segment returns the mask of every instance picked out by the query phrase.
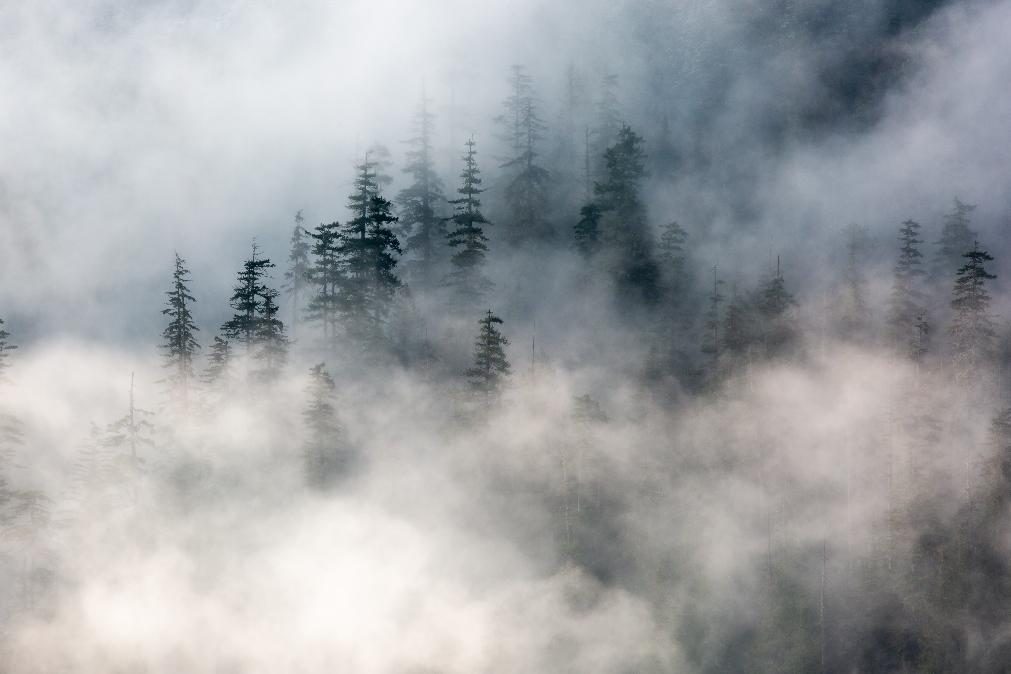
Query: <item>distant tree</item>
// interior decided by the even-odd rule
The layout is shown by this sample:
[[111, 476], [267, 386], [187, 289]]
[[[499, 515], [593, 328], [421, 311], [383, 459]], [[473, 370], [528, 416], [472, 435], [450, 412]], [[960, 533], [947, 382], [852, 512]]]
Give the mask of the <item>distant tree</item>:
[[229, 303], [236, 313], [222, 327], [222, 333], [227, 339], [240, 343], [247, 354], [251, 354], [253, 348], [256, 344], [262, 306], [262, 296], [268, 290], [265, 281], [269, 269], [275, 267], [268, 258], [258, 258], [258, 248], [254, 241], [250, 258], [245, 261], [238, 275], [237, 283]]
[[423, 96], [420, 107], [415, 117], [415, 136], [408, 141], [407, 164], [404, 170], [412, 179], [411, 185], [400, 192], [397, 198], [400, 214], [401, 229], [406, 236], [404, 253], [412, 258], [405, 264], [412, 287], [428, 290], [434, 287], [440, 279], [442, 266], [446, 258], [445, 240], [446, 236], [445, 221], [440, 215], [446, 199], [441, 181], [436, 172], [432, 154], [432, 131], [434, 116], [428, 109], [428, 100]]
[[0, 381], [4, 381], [5, 373], [9, 366], [8, 360], [10, 351], [17, 349], [17, 346], [12, 344], [8, 341], [10, 337], [10, 333], [3, 328], [4, 323], [3, 319], [0, 319]]
[[591, 135], [592, 139], [593, 154], [598, 160], [617, 139], [622, 126], [622, 117], [617, 92], [620, 83], [616, 74], [607, 73], [602, 76], [596, 104], [596, 121]]
[[602, 211], [596, 203], [588, 203], [580, 209], [580, 219], [574, 227], [574, 234], [576, 249], [585, 257], [590, 257], [598, 251], [600, 246], [600, 223]]
[[511, 92], [504, 103], [505, 113], [496, 119], [505, 129], [504, 138], [509, 145], [510, 155], [502, 165], [509, 176], [505, 191], [510, 226], [506, 232], [510, 241], [516, 243], [531, 240], [543, 240], [551, 238], [553, 232], [545, 216], [548, 201], [547, 192], [550, 174], [539, 162], [539, 146], [546, 128], [539, 114], [537, 100], [532, 87], [532, 81], [521, 66], [514, 65], [508, 82]]
[[463, 157], [464, 167], [460, 175], [462, 181], [458, 193], [460, 197], [449, 202], [454, 206], [451, 229], [448, 235], [448, 244], [454, 251], [451, 260], [452, 270], [444, 282], [451, 290], [458, 308], [462, 310], [472, 309], [491, 288], [492, 284], [483, 273], [488, 246], [483, 226], [491, 224], [481, 212], [479, 195], [483, 192], [480, 175], [476, 160], [475, 142], [472, 137], [466, 144], [467, 150]]
[[217, 387], [226, 387], [231, 377], [232, 350], [229, 341], [217, 334], [209, 348], [208, 363], [201, 376], [201, 381], [208, 386]]
[[950, 329], [952, 350], [956, 365], [956, 373], [969, 378], [993, 359], [996, 349], [996, 331], [990, 311], [991, 298], [986, 288], [986, 282], [997, 277], [986, 270], [985, 263], [993, 261], [993, 257], [974, 242], [971, 250], [962, 256], [967, 261], [958, 271], [954, 285], [951, 306], [954, 313]]
[[393, 178], [390, 174], [394, 163], [390, 150], [384, 144], [376, 142], [370, 145], [366, 152], [367, 160], [371, 165], [377, 193], [386, 191], [393, 182]]
[[723, 281], [719, 278], [717, 268], [713, 266], [713, 286], [708, 300], [709, 304], [705, 319], [705, 334], [702, 345], [702, 351], [712, 358], [714, 365], [719, 361], [723, 343], [720, 332], [722, 319], [721, 314], [721, 306], [725, 298], [722, 293]]
[[688, 237], [687, 233], [675, 220], [662, 227], [657, 253], [658, 262], [669, 287], [672, 298], [677, 299], [685, 289], [686, 278], [686, 254], [685, 247]]
[[653, 257], [652, 245], [648, 241], [645, 207], [640, 196], [640, 185], [645, 175], [645, 154], [642, 148], [642, 139], [626, 125], [619, 130], [617, 142], [605, 152], [605, 167], [603, 180], [595, 184], [596, 201], [603, 212], [601, 232], [603, 244], [609, 251], [613, 268], [617, 278], [619, 288], [625, 295], [636, 295], [647, 302], [655, 302], [659, 297], [659, 269]]
[[499, 393], [510, 372], [510, 366], [503, 349], [509, 342], [496, 328], [504, 322], [489, 310], [479, 322], [479, 333], [475, 343], [474, 366], [466, 372], [473, 390], [483, 395], [486, 401]]
[[311, 368], [309, 382], [305, 390], [308, 400], [302, 414], [307, 433], [304, 449], [305, 472], [307, 481], [311, 486], [319, 488], [327, 486], [334, 478], [347, 471], [349, 459], [343, 448], [343, 432], [337, 416], [334, 400], [335, 383], [321, 362]]
[[889, 339], [899, 350], [916, 359], [922, 356], [926, 347], [926, 322], [924, 302], [925, 298], [923, 283], [925, 276], [922, 266], [922, 254], [918, 246], [924, 242], [920, 238], [920, 225], [916, 221], [908, 220], [903, 222], [899, 230], [900, 250], [895, 266], [887, 320]]
[[972, 212], [976, 209], [975, 205], [965, 204], [955, 197], [953, 210], [945, 215], [941, 235], [937, 242], [934, 260], [934, 277], [945, 282], [962, 266], [964, 253], [972, 249], [978, 235], [970, 228]]
[[315, 292], [307, 303], [307, 316], [312, 320], [318, 321], [322, 327], [323, 341], [332, 351], [336, 351], [338, 331], [339, 303], [339, 294], [344, 278], [344, 268], [341, 256], [342, 249], [341, 224], [337, 221], [327, 224], [321, 223], [310, 233], [312, 261], [308, 276]]
[[194, 378], [193, 359], [196, 352], [200, 347], [194, 333], [200, 329], [195, 325], [189, 305], [195, 301], [188, 288], [189, 271], [185, 266], [185, 260], [176, 253], [175, 257], [172, 287], [166, 294], [168, 298], [167, 307], [161, 313], [169, 318], [169, 323], [163, 332], [164, 367], [170, 370], [168, 380], [173, 398], [179, 403], [184, 410], [188, 407], [190, 389]]
[[290, 332], [293, 340], [295, 337], [303, 306], [303, 298], [305, 290], [311, 281], [310, 275], [311, 271], [310, 254], [312, 247], [310, 242], [311, 238], [310, 234], [303, 225], [304, 220], [301, 209], [295, 213], [295, 222], [290, 241], [290, 250], [288, 260], [288, 268], [284, 275], [285, 281], [284, 289], [288, 295], [291, 306]]
[[723, 318], [723, 348], [725, 352], [736, 358], [746, 357], [748, 352], [754, 341], [753, 308], [745, 296], [738, 294], [735, 283], [733, 284], [729, 301]]
[[280, 373], [287, 359], [288, 341], [283, 323], [277, 316], [279, 309], [276, 301], [279, 294], [277, 290], [265, 286], [260, 294], [260, 309], [256, 327], [255, 337], [258, 348], [254, 357], [260, 362], [260, 366], [254, 373], [259, 381], [270, 382], [276, 380]]
[[866, 294], [866, 281], [861, 266], [867, 243], [866, 228], [851, 223], [846, 230], [846, 259], [844, 275], [844, 285], [838, 314], [839, 332], [845, 338], [856, 339], [866, 335], [869, 321]]
[[795, 341], [797, 334], [794, 312], [797, 302], [786, 287], [777, 257], [776, 273], [767, 282], [761, 290], [758, 298], [757, 307], [761, 323], [763, 344], [767, 355], [771, 356], [782, 355]]

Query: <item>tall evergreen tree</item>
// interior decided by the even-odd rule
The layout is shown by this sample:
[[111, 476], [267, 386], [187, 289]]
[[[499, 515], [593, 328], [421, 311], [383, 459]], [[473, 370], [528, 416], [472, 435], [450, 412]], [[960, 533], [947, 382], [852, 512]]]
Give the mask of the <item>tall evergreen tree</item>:
[[5, 373], [9, 366], [8, 360], [10, 351], [17, 349], [17, 346], [12, 344], [8, 341], [10, 337], [10, 333], [3, 328], [4, 323], [3, 319], [0, 319], [0, 381], [4, 381]]
[[591, 257], [600, 249], [600, 223], [602, 212], [599, 206], [594, 203], [589, 203], [580, 208], [580, 219], [574, 227], [574, 236], [576, 248], [584, 257]]
[[307, 303], [307, 316], [312, 320], [318, 321], [322, 329], [323, 341], [330, 349], [335, 351], [337, 345], [340, 289], [344, 280], [342, 253], [342, 228], [339, 222], [318, 225], [310, 234], [312, 244], [311, 251], [313, 258], [308, 277], [314, 288], [314, 293]]
[[287, 359], [288, 341], [285, 335], [284, 323], [277, 317], [279, 309], [276, 301], [279, 294], [277, 290], [264, 286], [260, 296], [260, 309], [256, 327], [255, 337], [258, 347], [254, 357], [262, 364], [256, 372], [256, 377], [262, 381], [268, 382], [276, 380]]
[[989, 363], [995, 354], [996, 346], [996, 331], [990, 311], [991, 298], [986, 288], [986, 282], [997, 277], [985, 268], [986, 263], [993, 261], [993, 257], [974, 242], [971, 250], [962, 256], [967, 261], [958, 271], [954, 285], [951, 306], [954, 313], [950, 329], [952, 349], [958, 375], [973, 377], [977, 370]]
[[722, 320], [721, 307], [725, 298], [722, 292], [724, 281], [719, 278], [717, 267], [713, 266], [713, 283], [712, 290], [708, 299], [709, 304], [705, 319], [705, 334], [701, 350], [712, 358], [714, 366], [719, 360], [723, 344], [723, 340], [720, 332]]
[[867, 239], [866, 229], [856, 224], [851, 224], [846, 230], [846, 258], [843, 289], [838, 315], [839, 331], [844, 338], [859, 338], [866, 335], [869, 321], [866, 294], [866, 280], [863, 273], [862, 265]]
[[196, 301], [188, 289], [189, 271], [185, 266], [185, 261], [176, 252], [175, 256], [172, 287], [166, 294], [168, 298], [167, 306], [161, 313], [169, 318], [169, 323], [163, 332], [164, 367], [170, 370], [168, 379], [173, 397], [185, 409], [188, 405], [190, 389], [194, 378], [193, 359], [196, 351], [200, 348], [194, 333], [200, 329], [195, 325], [189, 305]]
[[893, 273], [893, 283], [889, 302], [888, 323], [889, 340], [901, 351], [915, 358], [923, 354], [926, 320], [923, 283], [925, 275], [922, 265], [922, 254], [918, 246], [924, 242], [920, 238], [920, 224], [913, 220], [904, 221], [899, 230], [900, 249]]
[[530, 240], [545, 240], [551, 238], [552, 230], [546, 217], [547, 203], [547, 191], [550, 175], [539, 163], [539, 146], [546, 128], [539, 114], [537, 100], [533, 90], [532, 81], [521, 66], [512, 66], [512, 71], [509, 81], [511, 93], [504, 102], [505, 113], [497, 119], [505, 128], [504, 138], [509, 145], [510, 155], [502, 165], [509, 177], [505, 190], [509, 227], [506, 232], [510, 242], [517, 243]]
[[227, 387], [231, 376], [232, 347], [228, 340], [217, 334], [209, 348], [208, 363], [201, 376], [201, 381], [208, 386], [222, 388]]
[[685, 245], [688, 237], [687, 233], [675, 220], [662, 227], [660, 239], [657, 249], [659, 263], [673, 298], [677, 299], [684, 290], [686, 281], [686, 258]]
[[303, 225], [304, 220], [301, 209], [295, 214], [295, 222], [290, 241], [290, 250], [288, 260], [288, 268], [285, 274], [285, 282], [284, 289], [288, 295], [291, 307], [290, 333], [294, 340], [303, 307], [303, 300], [305, 289], [311, 283], [310, 275], [311, 271], [310, 254], [312, 247], [310, 242], [311, 238], [310, 234]]
[[936, 243], [937, 248], [935, 252], [934, 265], [934, 277], [946, 283], [951, 277], [963, 264], [963, 255], [973, 248], [977, 235], [970, 227], [972, 213], [977, 206], [964, 203], [955, 197], [953, 210], [945, 216], [940, 238]]
[[408, 141], [410, 148], [407, 153], [407, 164], [404, 171], [412, 177], [412, 184], [399, 193], [397, 200], [400, 211], [400, 226], [406, 237], [404, 253], [412, 258], [405, 264], [411, 286], [422, 289], [430, 289], [436, 285], [441, 276], [441, 269], [446, 257], [445, 240], [445, 220], [439, 215], [446, 200], [442, 183], [435, 170], [432, 152], [432, 131], [434, 116], [428, 109], [428, 100], [423, 96], [420, 107], [415, 118], [415, 136]]
[[474, 307], [492, 287], [492, 283], [485, 277], [483, 270], [488, 249], [484, 226], [491, 224], [481, 212], [479, 195], [483, 192], [480, 174], [476, 160], [475, 142], [472, 137], [466, 144], [467, 150], [463, 157], [464, 167], [460, 175], [462, 183], [457, 191], [460, 197], [449, 202], [454, 206], [451, 229], [448, 235], [448, 244], [454, 251], [451, 260], [452, 270], [445, 280], [453, 293], [459, 309], [467, 310]]
[[761, 320], [763, 344], [767, 355], [775, 356], [784, 354], [795, 341], [797, 334], [794, 312], [797, 303], [793, 296], [786, 288], [785, 281], [777, 258], [776, 272], [761, 289], [757, 304], [758, 312]]
[[466, 373], [473, 390], [483, 395], [486, 401], [499, 393], [510, 372], [510, 366], [503, 349], [509, 343], [496, 326], [504, 323], [488, 309], [485, 316], [479, 321], [479, 333], [475, 342], [474, 365]]
[[595, 184], [596, 201], [603, 212], [601, 232], [603, 244], [609, 249], [612, 266], [617, 278], [619, 289], [624, 295], [632, 295], [648, 302], [655, 302], [659, 297], [659, 269], [653, 257], [652, 246], [648, 242], [645, 207], [640, 196], [640, 186], [645, 174], [645, 154], [642, 148], [642, 139], [626, 124], [619, 132], [617, 142], [605, 152], [605, 168], [603, 180]]
[[303, 451], [306, 479], [310, 486], [321, 488], [329, 484], [334, 478], [348, 470], [349, 458], [343, 446], [342, 429], [337, 416], [334, 400], [335, 383], [322, 362], [310, 368], [310, 378], [305, 391], [308, 399], [302, 415], [307, 431], [307, 435]]
[[[622, 117], [617, 93], [619, 85], [618, 76], [612, 73], [607, 73], [602, 76], [596, 103], [596, 119], [590, 135], [592, 151], [595, 161], [599, 163], [605, 152], [618, 138], [618, 134], [622, 127]], [[592, 168], [595, 173], [603, 167], [597, 166]]]
[[736, 284], [732, 284], [730, 298], [724, 315], [723, 326], [723, 347], [726, 353], [735, 358], [746, 357], [753, 342], [754, 329], [752, 325], [753, 318], [751, 306], [745, 297], [737, 293]]
[[262, 296], [268, 289], [264, 281], [269, 269], [275, 267], [268, 258], [258, 258], [259, 249], [254, 241], [250, 258], [245, 261], [237, 277], [237, 283], [229, 303], [236, 313], [222, 327], [222, 332], [225, 337], [242, 345], [246, 354], [250, 355], [257, 341], [257, 335], [262, 307]]

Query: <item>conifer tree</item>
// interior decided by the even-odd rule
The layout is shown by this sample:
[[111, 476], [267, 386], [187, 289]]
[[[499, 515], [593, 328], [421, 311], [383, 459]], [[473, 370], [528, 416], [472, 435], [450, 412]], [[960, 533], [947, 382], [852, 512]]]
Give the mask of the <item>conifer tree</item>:
[[303, 298], [306, 287], [309, 285], [311, 268], [310, 257], [311, 248], [310, 239], [310, 234], [303, 225], [304, 220], [301, 209], [295, 214], [295, 222], [290, 241], [290, 250], [288, 260], [288, 268], [285, 274], [285, 282], [284, 289], [288, 295], [291, 306], [290, 332], [293, 340], [295, 337], [303, 306]]
[[8, 360], [10, 351], [17, 349], [17, 346], [12, 344], [8, 341], [10, 337], [10, 333], [3, 328], [4, 323], [3, 319], [0, 319], [0, 382], [5, 378], [5, 373], [9, 366]]
[[276, 300], [279, 294], [277, 290], [265, 286], [260, 294], [260, 310], [256, 326], [255, 337], [258, 347], [255, 357], [261, 364], [255, 375], [261, 381], [270, 382], [277, 378], [286, 361], [288, 345], [283, 323], [277, 316], [279, 309]]
[[603, 215], [601, 223], [602, 243], [610, 250], [611, 263], [617, 278], [619, 288], [625, 295], [637, 295], [640, 300], [655, 302], [659, 297], [659, 269], [654, 259], [647, 229], [645, 207], [640, 198], [640, 185], [645, 175], [645, 154], [642, 148], [642, 139], [626, 125], [619, 130], [617, 142], [605, 152], [605, 166], [603, 180], [595, 184], [594, 190]]
[[955, 197], [953, 210], [945, 215], [941, 235], [936, 244], [937, 248], [934, 260], [934, 277], [947, 283], [950, 278], [963, 264], [963, 255], [973, 248], [977, 235], [970, 227], [972, 213], [977, 206], [964, 203]]
[[407, 164], [404, 171], [412, 177], [412, 184], [400, 192], [397, 198], [400, 214], [401, 231], [406, 235], [404, 253], [412, 258], [404, 264], [412, 287], [428, 290], [434, 287], [439, 281], [443, 264], [446, 258], [445, 240], [446, 236], [445, 221], [440, 215], [446, 199], [442, 183], [435, 170], [432, 152], [432, 131], [434, 116], [428, 109], [428, 99], [423, 96], [420, 107], [415, 118], [416, 135], [408, 141], [410, 148], [407, 153]]
[[846, 258], [843, 295], [838, 316], [840, 334], [847, 338], [858, 338], [864, 336], [868, 327], [868, 309], [866, 297], [866, 281], [861, 267], [866, 245], [866, 229], [856, 224], [851, 224], [846, 230]]
[[491, 288], [492, 284], [483, 273], [488, 242], [483, 226], [490, 224], [481, 212], [479, 195], [483, 192], [480, 175], [476, 160], [475, 142], [472, 137], [466, 144], [467, 150], [463, 157], [464, 167], [460, 175], [462, 183], [457, 191], [460, 197], [449, 202], [454, 206], [451, 229], [448, 235], [448, 244], [454, 251], [451, 260], [452, 270], [446, 279], [459, 309], [466, 310], [476, 305]]
[[510, 367], [503, 348], [509, 343], [496, 326], [504, 322], [489, 310], [479, 322], [479, 333], [475, 342], [474, 365], [466, 374], [474, 391], [482, 394], [487, 401], [500, 392], [506, 378], [510, 373]]
[[611, 73], [607, 73], [602, 76], [596, 104], [596, 120], [591, 133], [593, 154], [598, 163], [606, 151], [617, 139], [619, 131], [622, 127], [622, 117], [617, 93], [619, 82], [617, 75]]
[[339, 304], [339, 293], [344, 279], [343, 272], [341, 225], [336, 221], [331, 223], [318, 225], [310, 234], [312, 242], [311, 252], [313, 257], [312, 265], [309, 270], [309, 278], [314, 288], [314, 293], [307, 304], [307, 316], [312, 320], [318, 321], [322, 329], [324, 343], [332, 350], [336, 350], [338, 330]]
[[168, 298], [167, 307], [161, 311], [170, 321], [163, 333], [164, 367], [170, 370], [168, 380], [173, 396], [184, 410], [188, 406], [189, 392], [194, 378], [193, 359], [196, 351], [200, 348], [194, 334], [199, 328], [195, 325], [189, 304], [195, 301], [188, 288], [189, 271], [185, 266], [185, 260], [175, 253], [172, 289], [166, 292]]
[[532, 81], [521, 66], [514, 65], [509, 80], [511, 93], [504, 103], [505, 113], [497, 119], [505, 128], [504, 137], [509, 145], [510, 155], [502, 165], [509, 177], [505, 190], [509, 226], [506, 233], [512, 243], [550, 239], [553, 234], [545, 216], [547, 205], [547, 191], [550, 175], [539, 163], [539, 146], [546, 128], [539, 114], [537, 100], [533, 90]]
[[675, 220], [662, 227], [658, 248], [658, 261], [671, 290], [671, 294], [676, 298], [683, 292], [685, 284], [686, 266], [686, 259], [685, 246], [688, 234]]
[[794, 316], [796, 301], [786, 288], [785, 281], [780, 268], [778, 257], [776, 271], [761, 290], [758, 300], [757, 307], [762, 323], [762, 334], [766, 355], [773, 356], [782, 355], [794, 341], [796, 337], [796, 328]]
[[913, 220], [904, 221], [899, 230], [900, 249], [893, 273], [893, 283], [889, 302], [888, 323], [889, 338], [896, 348], [912, 357], [917, 358], [922, 355], [926, 345], [924, 340], [926, 323], [925, 315], [923, 282], [925, 275], [922, 266], [922, 254], [918, 246], [924, 242], [920, 238], [920, 224]]
[[232, 348], [228, 340], [216, 335], [209, 349], [208, 363], [201, 376], [201, 381], [208, 386], [222, 388], [226, 387], [231, 377]]
[[994, 357], [996, 345], [996, 332], [990, 310], [990, 296], [986, 288], [986, 282], [997, 277], [986, 270], [985, 263], [993, 261], [993, 257], [974, 242], [971, 250], [962, 256], [967, 261], [958, 271], [954, 285], [951, 306], [954, 313], [950, 330], [953, 354], [957, 373], [963, 376], [970, 377]]
[[591, 257], [600, 249], [600, 223], [602, 211], [596, 203], [589, 203], [580, 208], [580, 219], [574, 227], [574, 236], [576, 249], [585, 257]]
[[722, 293], [723, 281], [719, 278], [717, 267], [713, 266], [713, 286], [709, 298], [709, 305], [705, 319], [706, 334], [703, 340], [702, 351], [711, 356], [714, 366], [719, 361], [721, 350], [723, 345], [720, 332], [721, 326], [721, 306], [725, 298]]
[[752, 315], [751, 308], [746, 298], [738, 294], [736, 284], [732, 284], [731, 294], [723, 320], [723, 349], [729, 354], [738, 358], [746, 355], [753, 341]]
[[258, 248], [254, 241], [250, 258], [245, 260], [237, 278], [237, 283], [229, 303], [236, 313], [222, 327], [222, 333], [227, 339], [240, 343], [248, 356], [252, 351], [255, 345], [262, 307], [262, 296], [267, 290], [265, 279], [269, 269], [275, 267], [268, 258], [258, 258]]
[[310, 368], [310, 379], [305, 391], [308, 398], [307, 404], [302, 413], [307, 432], [303, 455], [307, 482], [311, 486], [319, 488], [326, 486], [336, 477], [347, 471], [349, 462], [347, 454], [343, 447], [342, 429], [338, 420], [334, 400], [335, 383], [322, 362]]

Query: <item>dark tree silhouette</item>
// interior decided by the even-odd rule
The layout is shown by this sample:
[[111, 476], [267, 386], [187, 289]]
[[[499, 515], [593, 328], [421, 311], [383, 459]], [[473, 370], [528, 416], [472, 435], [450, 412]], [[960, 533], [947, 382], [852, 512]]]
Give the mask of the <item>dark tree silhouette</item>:
[[454, 251], [451, 261], [452, 270], [446, 279], [446, 284], [452, 291], [457, 308], [462, 311], [472, 309], [492, 287], [492, 283], [485, 277], [483, 270], [488, 249], [484, 226], [490, 224], [480, 210], [481, 179], [476, 160], [475, 142], [472, 137], [466, 144], [467, 150], [463, 157], [464, 167], [460, 175], [462, 182], [458, 191], [460, 198], [449, 201], [454, 207], [451, 230], [448, 235], [448, 244]]
[[344, 446], [343, 431], [338, 419], [334, 399], [335, 383], [321, 362], [310, 369], [310, 378], [305, 390], [307, 402], [302, 414], [306, 429], [306, 439], [303, 450], [303, 456], [307, 483], [312, 487], [321, 488], [327, 486], [337, 477], [347, 472], [349, 465], [349, 457]]
[[285, 281], [284, 289], [288, 296], [291, 307], [290, 332], [293, 340], [295, 338], [303, 307], [305, 289], [311, 282], [310, 274], [311, 270], [310, 255], [311, 249], [310, 234], [303, 225], [304, 220], [301, 209], [295, 214], [295, 222], [291, 237], [288, 261], [288, 268], [284, 275]]
[[993, 261], [993, 257], [974, 242], [971, 250], [962, 256], [967, 261], [957, 272], [951, 304], [954, 313], [950, 328], [952, 351], [956, 366], [956, 373], [964, 377], [972, 377], [978, 369], [990, 362], [995, 355], [996, 345], [996, 331], [990, 311], [991, 298], [986, 288], [986, 282], [997, 277], [985, 268], [986, 263]]
[[580, 210], [580, 219], [574, 227], [574, 236], [576, 248], [584, 257], [590, 257], [600, 249], [600, 223], [602, 211], [596, 203], [590, 203], [583, 206]]
[[899, 232], [900, 250], [894, 269], [893, 283], [889, 301], [888, 324], [889, 338], [894, 346], [915, 359], [922, 357], [926, 349], [926, 324], [925, 295], [923, 284], [925, 273], [922, 267], [922, 254], [918, 246], [924, 242], [920, 238], [920, 224], [913, 220], [908, 220], [902, 223]]
[[189, 271], [185, 266], [185, 260], [175, 253], [172, 288], [165, 293], [168, 297], [167, 306], [161, 313], [169, 318], [169, 323], [163, 332], [164, 367], [170, 370], [168, 380], [173, 398], [181, 405], [184, 410], [188, 407], [190, 391], [194, 377], [193, 360], [196, 352], [200, 347], [194, 334], [199, 328], [195, 325], [189, 305], [195, 301], [188, 288]]
[[935, 252], [933, 271], [934, 278], [947, 283], [951, 276], [962, 266], [964, 253], [972, 248], [977, 235], [970, 227], [972, 213], [977, 206], [964, 203], [955, 197], [953, 210], [945, 215], [940, 238], [935, 244], [937, 248]]
[[474, 366], [466, 372], [473, 390], [483, 395], [486, 402], [500, 392], [506, 378], [510, 373], [510, 366], [503, 349], [509, 343], [496, 326], [504, 322], [489, 310], [479, 322], [479, 331], [474, 350]]
[[312, 320], [318, 321], [322, 329], [323, 341], [332, 351], [336, 351], [338, 332], [339, 304], [338, 299], [341, 286], [344, 279], [341, 255], [341, 225], [336, 221], [331, 223], [318, 225], [311, 233], [313, 262], [309, 272], [309, 278], [315, 291], [307, 304], [307, 315]]

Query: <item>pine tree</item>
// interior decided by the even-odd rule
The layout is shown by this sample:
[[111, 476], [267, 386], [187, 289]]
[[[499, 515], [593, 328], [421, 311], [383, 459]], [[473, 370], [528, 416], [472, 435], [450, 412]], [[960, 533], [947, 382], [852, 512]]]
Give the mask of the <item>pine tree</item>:
[[277, 290], [264, 286], [260, 294], [260, 309], [256, 327], [255, 338], [258, 348], [254, 357], [262, 364], [254, 374], [260, 381], [269, 382], [276, 380], [287, 359], [288, 340], [285, 335], [284, 324], [277, 316], [279, 309], [276, 300], [279, 294]]
[[318, 321], [322, 327], [323, 341], [332, 351], [336, 351], [338, 330], [339, 304], [339, 294], [344, 278], [343, 272], [341, 226], [337, 221], [331, 223], [318, 225], [310, 234], [312, 242], [311, 252], [313, 257], [312, 265], [309, 270], [309, 279], [314, 288], [314, 293], [307, 304], [307, 316], [312, 320]]
[[446, 200], [442, 183], [435, 170], [432, 154], [432, 131], [434, 116], [428, 109], [428, 100], [423, 96], [420, 108], [415, 118], [416, 135], [408, 141], [410, 146], [404, 171], [412, 177], [412, 184], [399, 193], [397, 200], [400, 211], [400, 223], [402, 232], [406, 235], [404, 253], [412, 258], [405, 266], [412, 287], [428, 290], [436, 285], [441, 275], [441, 269], [446, 257], [445, 240], [445, 220], [439, 215]]
[[546, 240], [552, 237], [551, 228], [545, 217], [547, 206], [547, 191], [550, 175], [538, 162], [540, 141], [546, 128], [539, 114], [531, 79], [520, 65], [512, 66], [512, 71], [509, 81], [511, 93], [504, 103], [505, 113], [497, 119], [506, 127], [504, 137], [509, 145], [510, 155], [502, 165], [510, 177], [505, 190], [505, 198], [509, 213], [510, 227], [507, 232], [510, 242], [515, 243], [532, 240]]
[[972, 377], [994, 357], [996, 346], [996, 332], [990, 310], [990, 296], [986, 289], [986, 281], [997, 277], [986, 270], [985, 264], [994, 258], [974, 242], [971, 249], [962, 256], [967, 261], [958, 271], [954, 285], [951, 306], [954, 312], [950, 332], [952, 340], [952, 350], [956, 365], [956, 372], [961, 376]]
[[673, 297], [676, 298], [684, 291], [686, 271], [686, 260], [685, 245], [688, 237], [687, 233], [675, 220], [663, 226], [658, 247], [658, 260]]
[[254, 241], [250, 258], [245, 260], [237, 278], [238, 282], [230, 299], [230, 305], [236, 312], [231, 319], [222, 326], [222, 332], [227, 339], [239, 342], [247, 355], [251, 354], [253, 348], [256, 344], [256, 336], [259, 325], [263, 293], [267, 291], [265, 280], [268, 270], [275, 266], [266, 258], [258, 258], [258, 248]]
[[964, 253], [972, 249], [977, 236], [975, 232], [970, 228], [971, 220], [971, 215], [977, 206], [964, 203], [955, 197], [953, 210], [945, 216], [940, 238], [936, 243], [937, 248], [934, 260], [934, 277], [945, 282], [962, 266]]
[[185, 410], [188, 405], [190, 388], [194, 378], [193, 359], [196, 352], [200, 347], [194, 334], [199, 328], [195, 325], [189, 304], [195, 301], [188, 288], [189, 271], [185, 266], [185, 261], [176, 252], [175, 257], [172, 289], [166, 292], [168, 299], [167, 306], [161, 313], [168, 317], [170, 322], [163, 332], [164, 367], [171, 371], [168, 379], [173, 397]]
[[308, 432], [303, 453], [307, 481], [311, 486], [319, 488], [326, 486], [336, 477], [348, 470], [349, 458], [343, 448], [342, 429], [338, 420], [334, 400], [335, 383], [322, 362], [310, 368], [310, 380], [305, 390], [308, 400], [302, 414]]
[[216, 335], [210, 347], [207, 365], [201, 376], [201, 381], [208, 386], [223, 388], [227, 388], [231, 375], [232, 348], [228, 340]]
[[762, 334], [766, 355], [775, 356], [784, 354], [796, 339], [797, 333], [794, 314], [794, 308], [797, 302], [787, 290], [777, 257], [776, 273], [761, 290], [757, 305], [758, 312], [762, 322]]
[[893, 282], [889, 304], [888, 323], [888, 331], [890, 340], [898, 349], [916, 359], [923, 355], [925, 348], [926, 324], [923, 283], [925, 274], [922, 268], [922, 254], [918, 246], [924, 242], [920, 238], [920, 224], [913, 220], [904, 221], [899, 230], [900, 251], [894, 269]]
[[745, 297], [738, 294], [736, 284], [732, 284], [731, 294], [723, 320], [723, 347], [725, 352], [737, 358], [746, 357], [753, 342], [752, 309]]
[[491, 288], [492, 284], [483, 274], [488, 241], [483, 226], [490, 224], [480, 211], [481, 177], [476, 161], [475, 143], [472, 137], [466, 142], [467, 150], [463, 157], [464, 167], [460, 175], [462, 183], [458, 191], [460, 198], [449, 201], [454, 207], [451, 230], [448, 235], [448, 245], [455, 250], [451, 260], [452, 270], [446, 279], [459, 309], [466, 310], [475, 306]]
[[613, 270], [617, 277], [619, 289], [623, 294], [635, 296], [651, 304], [659, 298], [659, 270], [654, 259], [647, 229], [645, 207], [640, 198], [640, 185], [645, 175], [645, 154], [642, 148], [642, 139], [627, 124], [619, 130], [617, 142], [605, 152], [604, 180], [596, 183], [594, 189], [598, 203], [603, 213], [601, 230], [602, 240], [611, 253]]
[[10, 333], [3, 328], [4, 323], [3, 319], [0, 319], [0, 383], [5, 377], [5, 373], [9, 366], [8, 360], [10, 351], [17, 349], [17, 346], [12, 344], [8, 341], [10, 337]]
[[594, 203], [588, 203], [580, 209], [580, 219], [574, 227], [574, 236], [576, 248], [584, 257], [591, 257], [600, 249], [600, 223], [602, 212], [599, 206]]
[[288, 295], [291, 306], [291, 314], [290, 329], [292, 340], [295, 337], [302, 310], [304, 292], [310, 281], [311, 266], [309, 257], [311, 251], [310, 234], [303, 226], [304, 219], [300, 209], [295, 216], [295, 222], [290, 241], [290, 250], [288, 260], [288, 268], [285, 274], [285, 282], [284, 289]]
[[496, 324], [500, 325], [504, 322], [489, 310], [479, 322], [479, 333], [475, 342], [474, 365], [466, 374], [474, 391], [483, 395], [486, 402], [499, 393], [510, 372], [510, 367], [503, 348], [509, 343], [497, 328]]

